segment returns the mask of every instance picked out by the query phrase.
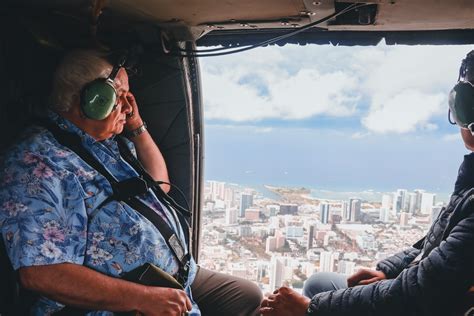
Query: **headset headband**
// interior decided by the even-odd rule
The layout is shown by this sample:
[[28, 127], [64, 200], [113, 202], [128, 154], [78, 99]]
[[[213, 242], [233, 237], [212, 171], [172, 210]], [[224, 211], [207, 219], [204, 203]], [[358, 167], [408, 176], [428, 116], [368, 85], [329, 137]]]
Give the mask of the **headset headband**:
[[121, 56], [116, 63], [113, 63], [113, 68], [110, 74], [107, 78], [107, 80], [114, 81], [120, 69], [121, 68], [125, 65], [126, 61], [126, 56], [125, 54]]
[[466, 56], [462, 61], [461, 66], [459, 71], [459, 75], [458, 80], [459, 81], [465, 80], [466, 78], [467, 73], [468, 73], [474, 70], [474, 50], [470, 52], [466, 55]]

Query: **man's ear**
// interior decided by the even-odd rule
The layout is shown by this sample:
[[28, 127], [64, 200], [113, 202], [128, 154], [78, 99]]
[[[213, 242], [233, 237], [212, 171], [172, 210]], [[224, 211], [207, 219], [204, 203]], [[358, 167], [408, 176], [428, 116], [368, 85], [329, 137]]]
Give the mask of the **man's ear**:
[[466, 148], [469, 150], [474, 151], [474, 137], [469, 130], [461, 128], [461, 135]]

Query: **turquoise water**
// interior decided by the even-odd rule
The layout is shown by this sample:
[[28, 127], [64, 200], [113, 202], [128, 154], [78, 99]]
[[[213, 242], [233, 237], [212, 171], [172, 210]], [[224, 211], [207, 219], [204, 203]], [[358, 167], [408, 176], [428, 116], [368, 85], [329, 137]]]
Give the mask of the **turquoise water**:
[[[369, 202], [381, 202], [383, 194], [391, 194], [397, 190], [389, 191], [379, 191], [370, 189], [364, 190], [339, 190], [319, 188], [318, 189], [310, 188], [311, 192], [311, 197], [316, 198], [334, 200], [347, 200], [354, 197], [360, 198]], [[248, 185], [244, 184], [239, 184], [240, 186], [252, 188], [259, 192], [264, 197], [278, 201], [280, 199], [279, 195], [266, 188], [264, 184], [259, 185], [251, 184]], [[447, 203], [449, 199], [450, 193], [442, 192], [435, 192], [427, 190], [425, 191], [436, 194], [436, 203], [441, 202]], [[269, 186], [284, 187], [276, 185], [268, 184]], [[300, 188], [302, 186], [287, 186], [290, 187], [296, 187]], [[409, 190], [407, 191], [411, 192], [414, 190]]]

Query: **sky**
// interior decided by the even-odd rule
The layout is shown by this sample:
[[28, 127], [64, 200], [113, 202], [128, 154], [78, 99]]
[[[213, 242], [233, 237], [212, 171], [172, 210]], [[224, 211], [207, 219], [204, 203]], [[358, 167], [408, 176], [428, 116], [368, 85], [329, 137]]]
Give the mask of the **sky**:
[[451, 192], [458, 168], [464, 154], [468, 153], [461, 140], [458, 127], [450, 125], [447, 120], [447, 95], [457, 80], [460, 62], [474, 46], [388, 46], [382, 42], [376, 47], [350, 47], [323, 45], [293, 45], [265, 47], [233, 55], [200, 59], [201, 67], [205, 129], [205, 179], [257, 185], [303, 186], [319, 190], [392, 191], [402, 187], [411, 190], [419, 188], [444, 194]]

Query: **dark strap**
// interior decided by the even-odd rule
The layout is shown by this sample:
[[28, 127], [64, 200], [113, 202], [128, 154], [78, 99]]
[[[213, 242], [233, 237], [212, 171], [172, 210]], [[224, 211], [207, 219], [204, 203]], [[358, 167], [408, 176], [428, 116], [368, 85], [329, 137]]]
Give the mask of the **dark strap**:
[[147, 184], [154, 192], [159, 199], [160, 197], [162, 202], [164, 200], [171, 209], [177, 210], [178, 220], [184, 229], [185, 237], [188, 243], [188, 253], [191, 253], [190, 246], [190, 235], [191, 237], [190, 225], [188, 221], [191, 217], [191, 212], [184, 208], [180, 205], [172, 198], [162, 190], [159, 183], [157, 183], [145, 169], [139, 160], [132, 154], [123, 137], [119, 136], [116, 138], [120, 153], [123, 159], [129, 163], [141, 176], [145, 180]]
[[158, 229], [166, 241], [168, 246], [179, 263], [179, 271], [176, 278], [184, 287], [188, 277], [190, 262], [190, 253], [185, 251], [186, 249], [182, 244], [180, 239], [163, 218], [147, 205], [137, 198], [135, 195], [147, 192], [148, 187], [143, 179], [137, 177], [118, 182], [92, 154], [83, 147], [79, 136], [65, 131], [61, 129], [55, 124], [48, 122], [41, 121], [40, 124], [49, 130], [60, 144], [71, 149], [88, 164], [108, 180], [114, 190], [114, 194], [105, 201], [116, 200], [121, 201], [127, 204], [146, 218]]
[[160, 186], [151, 176], [146, 170], [138, 159], [132, 154], [123, 137], [119, 136], [116, 138], [120, 153], [123, 159], [129, 163], [142, 177], [154, 191], [156, 195], [160, 197], [168, 203], [172, 207], [178, 210], [181, 215], [190, 218], [192, 214], [191, 212], [180, 205], [171, 197], [162, 190]]

